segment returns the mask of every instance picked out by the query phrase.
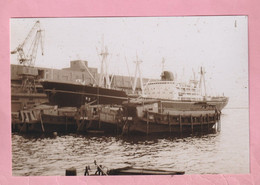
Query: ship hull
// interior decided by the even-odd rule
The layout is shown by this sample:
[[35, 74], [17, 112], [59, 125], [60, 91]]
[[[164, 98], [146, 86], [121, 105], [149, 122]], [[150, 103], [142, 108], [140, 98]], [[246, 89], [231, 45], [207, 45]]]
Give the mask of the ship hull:
[[[80, 106], [90, 102], [96, 102], [93, 104], [116, 104], [120, 105], [121, 104], [129, 99], [125, 91], [92, 86], [88, 85], [74, 84], [62, 82], [42, 81], [41, 83], [48, 97], [49, 102], [53, 105], [57, 105], [60, 107], [80, 107]], [[225, 97], [215, 97], [210, 99], [202, 101], [177, 100], [157, 99], [163, 102], [163, 106], [175, 110], [175, 109], [182, 110], [189, 110], [193, 108], [194, 103], [206, 103], [210, 105], [216, 106], [217, 110], [222, 110], [228, 103], [229, 98]], [[153, 98], [144, 98], [147, 99], [155, 99]]]
[[[179, 100], [171, 100], [159, 99], [155, 99], [161, 101], [162, 104], [160, 105], [163, 106], [158, 108], [160, 108], [169, 110], [181, 110], [186, 111], [193, 110], [197, 110], [197, 106], [195, 106], [193, 105], [200, 104], [205, 104], [210, 105], [216, 107], [217, 110], [221, 111], [228, 103], [229, 99], [226, 97], [221, 97], [213, 99], [209, 100], [199, 101]], [[150, 98], [146, 98], [146, 99], [150, 100], [148, 99]], [[149, 99], [152, 100], [154, 99]]]
[[215, 105], [217, 109], [221, 111], [228, 103], [229, 99], [226, 97], [222, 97], [214, 100], [210, 100], [206, 101], [207, 103], [211, 105]]
[[191, 133], [196, 132], [201, 133], [205, 132], [210, 132], [215, 131], [214, 127], [213, 126], [217, 123], [212, 121], [208, 123], [198, 124], [194, 124], [193, 127], [190, 123], [188, 126], [188, 124], [180, 126], [181, 125], [174, 125], [160, 124], [153, 122], [147, 124], [147, 122], [139, 121], [133, 124], [128, 127], [127, 133], [136, 134], [160, 134], [164, 133], [179, 134]]
[[110, 89], [92, 86], [88, 85], [74, 84], [58, 82], [46, 81], [42, 81], [41, 83], [43, 87], [45, 92], [46, 92], [50, 103], [54, 105], [58, 105], [60, 107], [80, 107], [80, 106], [90, 102], [95, 102], [95, 104], [122, 104], [122, 102], [128, 100], [127, 96], [125, 92], [121, 90]]

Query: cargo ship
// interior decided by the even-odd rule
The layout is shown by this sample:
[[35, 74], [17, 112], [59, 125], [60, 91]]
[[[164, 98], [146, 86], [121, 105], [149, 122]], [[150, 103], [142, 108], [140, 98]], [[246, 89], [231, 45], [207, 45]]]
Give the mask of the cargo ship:
[[106, 47], [100, 53], [101, 57], [102, 56], [100, 73], [98, 74], [98, 78], [95, 78], [95, 75], [92, 74], [85, 62], [81, 61], [78, 61], [83, 70], [89, 75], [93, 83], [89, 83], [79, 79], [73, 82], [64, 82], [49, 80], [42, 80], [41, 84], [47, 95], [50, 103], [56, 105], [60, 107], [81, 107], [81, 105], [88, 104], [121, 104], [128, 99], [127, 93], [123, 89], [115, 88], [111, 87], [113, 77], [108, 73], [107, 64], [107, 58], [108, 52]]
[[[167, 109], [183, 109], [187, 110], [192, 109], [192, 105], [195, 103], [202, 102], [206, 103], [210, 105], [214, 105], [220, 111], [227, 105], [229, 98], [224, 96], [210, 96], [205, 93], [207, 92], [202, 93], [202, 84], [204, 80], [204, 71], [201, 71], [201, 77], [200, 81], [194, 79], [189, 81], [189, 83], [182, 83], [175, 81], [172, 72], [167, 71], [163, 71], [160, 80], [154, 80], [145, 84], [145, 88], [141, 87], [143, 90], [138, 99], [155, 100], [161, 100], [165, 102], [164, 105]], [[137, 98], [122, 88], [114, 89], [105, 85], [98, 85], [86, 84], [79, 82], [64, 82], [48, 80], [41, 80], [41, 84], [48, 97], [50, 103], [54, 105], [58, 105], [60, 107], [79, 107], [87, 103], [93, 102], [93, 104], [121, 104], [126, 100]], [[204, 92], [206, 89], [204, 86]]]
[[204, 73], [202, 67], [200, 71], [201, 76], [199, 81], [195, 79], [190, 80], [188, 83], [178, 82], [174, 79], [172, 72], [168, 71], [163, 71], [161, 75], [161, 80], [151, 82], [147, 82], [144, 94], [145, 94], [145, 99], [150, 99], [163, 100], [165, 103], [165, 107], [172, 109], [192, 109], [192, 104], [202, 102], [212, 105], [216, 106], [217, 110], [221, 111], [228, 103], [229, 98], [224, 96], [211, 96], [207, 95], [205, 82]]

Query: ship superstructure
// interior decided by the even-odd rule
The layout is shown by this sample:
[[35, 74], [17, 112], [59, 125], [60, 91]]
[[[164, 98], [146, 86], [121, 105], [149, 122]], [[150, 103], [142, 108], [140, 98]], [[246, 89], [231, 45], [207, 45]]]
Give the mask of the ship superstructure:
[[188, 83], [180, 82], [174, 79], [173, 73], [168, 71], [163, 71], [161, 75], [161, 80], [154, 81], [146, 83], [145, 94], [145, 98], [157, 99], [162, 100], [172, 101], [174, 103], [178, 102], [180, 106], [182, 101], [183, 103], [192, 102], [206, 102], [217, 106], [218, 109], [221, 110], [225, 107], [228, 102], [228, 98], [224, 96], [211, 96], [207, 95], [206, 87], [205, 82], [204, 71], [202, 67], [200, 71], [201, 76], [199, 81], [195, 79], [190, 80]]
[[186, 100], [201, 101], [205, 98], [200, 94], [201, 89], [198, 81], [194, 80], [190, 80], [189, 83], [183, 83], [177, 82], [175, 81], [172, 73], [168, 71], [164, 71], [161, 76], [161, 80], [150, 82], [147, 83], [145, 91], [145, 94], [147, 97], [160, 99], [181, 100]]
[[202, 101], [203, 99], [199, 92], [200, 90], [198, 83], [199, 82], [193, 81], [189, 81], [191, 82], [187, 84], [185, 83], [179, 83], [175, 81], [171, 78], [166, 80], [165, 76], [171, 76], [172, 73], [168, 72], [169, 71], [164, 71], [162, 76], [162, 80], [158, 81], [155, 81], [147, 83], [147, 88], [146, 86], [145, 93], [146, 97], [148, 97], [158, 99], [182, 100], [187, 100]]

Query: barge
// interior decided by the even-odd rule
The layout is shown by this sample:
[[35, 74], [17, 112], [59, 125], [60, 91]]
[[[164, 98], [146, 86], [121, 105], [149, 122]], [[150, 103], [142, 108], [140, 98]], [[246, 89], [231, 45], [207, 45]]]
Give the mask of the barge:
[[170, 133], [177, 134], [198, 132], [210, 131], [213, 127], [220, 119], [221, 112], [216, 108], [216, 106], [205, 103], [193, 103], [191, 107], [188, 109], [179, 108], [169, 109], [163, 106], [165, 102], [156, 100], [157, 101], [148, 101], [129, 103], [125, 104], [128, 115], [123, 128], [123, 133], [127, 134], [130, 133], [153, 134]]
[[146, 134], [146, 135], [155, 134], [162, 134], [167, 133], [174, 134], [212, 131], [215, 127], [214, 126], [219, 122], [221, 113], [215, 105], [211, 105], [204, 102], [198, 103], [194, 103], [190, 106], [185, 108], [181, 107], [177, 109], [176, 108], [172, 109], [167, 106], [170, 102], [158, 100], [139, 100], [133, 101], [123, 103], [123, 105], [112, 106], [110, 105], [98, 105], [82, 106], [79, 113], [77, 121], [82, 131], [102, 131], [105, 133], [111, 133], [119, 135]]
[[12, 119], [12, 131], [15, 132], [25, 132], [23, 133], [36, 132], [48, 133], [57, 132], [76, 132], [78, 128], [78, 125], [77, 125], [75, 116], [77, 112], [77, 109], [73, 107], [67, 107], [59, 108], [56, 106], [45, 105], [41, 105], [30, 109], [24, 110], [19, 111]]

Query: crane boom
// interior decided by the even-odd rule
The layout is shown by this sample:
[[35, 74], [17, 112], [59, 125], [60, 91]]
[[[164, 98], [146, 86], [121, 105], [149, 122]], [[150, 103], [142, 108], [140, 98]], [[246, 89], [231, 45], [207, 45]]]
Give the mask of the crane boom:
[[[41, 30], [40, 25], [40, 21], [36, 21], [34, 25], [26, 37], [24, 41], [20, 44], [18, 46], [15, 50], [11, 51], [11, 54], [16, 54], [17, 52], [18, 61], [21, 65], [22, 64], [30, 66], [34, 66], [36, 58], [37, 51], [39, 43], [40, 41], [42, 53], [43, 56], [43, 43], [42, 34], [43, 30]], [[25, 45], [27, 45], [32, 38], [33, 40], [27, 54], [25, 54]], [[33, 37], [34, 33], [36, 35]]]
[[[39, 30], [37, 31], [32, 47], [33, 45], [32, 51], [29, 58], [30, 59], [29, 62], [30, 62], [29, 64], [30, 66], [34, 66], [36, 58], [37, 50], [39, 45], [39, 41], [40, 43], [42, 39], [41, 33], [41, 30]], [[43, 51], [42, 54], [43, 56]], [[42, 44], [41, 45], [42, 47]]]
[[22, 48], [25, 44], [26, 44], [30, 37], [32, 37], [33, 32], [36, 30], [40, 30], [40, 23], [41, 22], [37, 21], [36, 22], [30, 31], [25, 39], [21, 45]]

